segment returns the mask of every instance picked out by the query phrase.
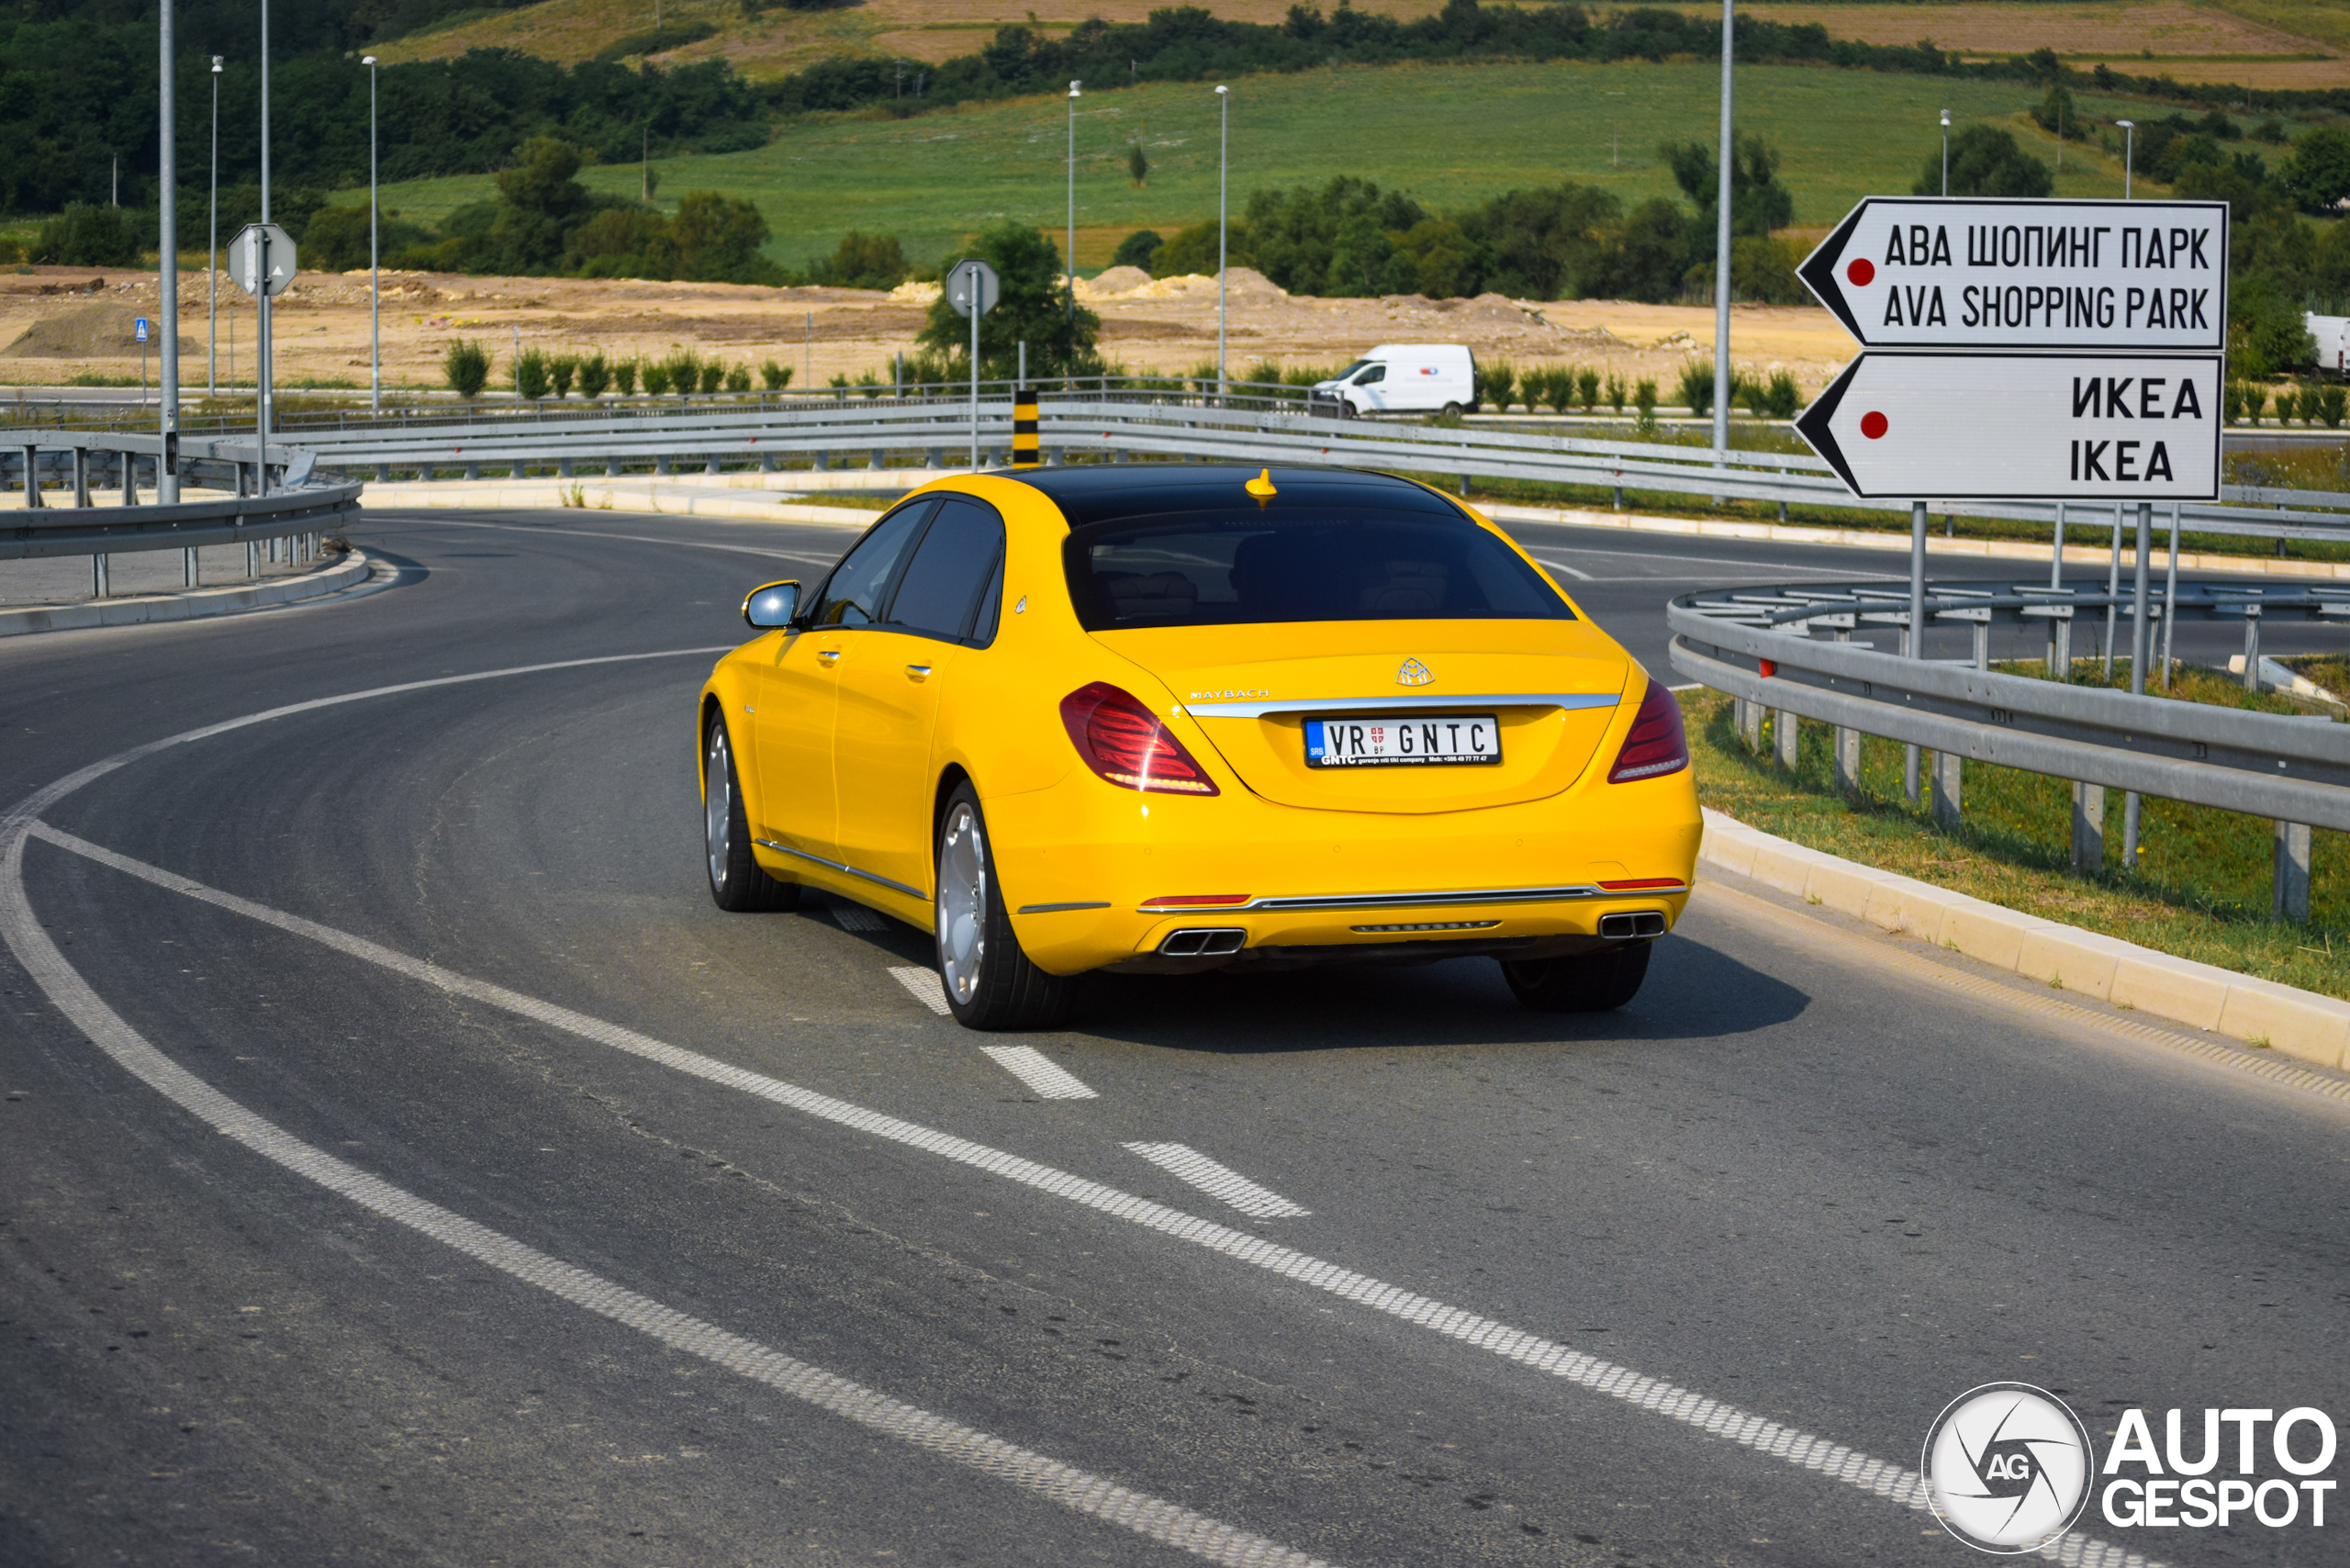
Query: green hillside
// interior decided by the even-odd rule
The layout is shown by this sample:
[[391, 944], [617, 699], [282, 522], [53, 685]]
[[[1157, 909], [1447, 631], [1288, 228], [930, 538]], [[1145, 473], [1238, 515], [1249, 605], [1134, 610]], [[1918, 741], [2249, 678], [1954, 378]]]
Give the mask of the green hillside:
[[[1665, 140], [1714, 136], [1718, 74], [1710, 64], [1404, 65], [1240, 78], [1233, 91], [1231, 190], [1236, 213], [1252, 189], [1357, 174], [1410, 192], [1431, 207], [1454, 208], [1509, 189], [1572, 180], [1610, 187], [1629, 200], [1675, 193], [1655, 149]], [[910, 258], [927, 264], [982, 225], [1012, 217], [1057, 227], [1066, 215], [1066, 100], [1057, 97], [963, 106], [905, 120], [848, 116], [787, 124], [766, 147], [740, 152], [655, 161], [663, 204], [691, 189], [714, 189], [756, 201], [775, 232], [767, 252], [793, 268], [830, 252], [848, 229], [899, 235]], [[2033, 154], [2053, 163], [2056, 145], [2021, 116], [2039, 93], [2027, 84], [1945, 80], [1826, 68], [1752, 66], [1739, 72], [1740, 123], [1780, 150], [1799, 226], [1828, 226], [1863, 195], [1908, 192], [1939, 141], [1938, 112], [2009, 127]], [[1217, 125], [1211, 86], [1150, 84], [1082, 98], [1078, 120], [1080, 261], [1098, 268], [1116, 233], [1142, 226], [1167, 232], [1215, 213]], [[385, 205], [428, 222], [493, 192], [487, 177], [457, 177], [387, 186]], [[2119, 196], [2120, 163], [2076, 143], [2065, 146], [2058, 195]], [[632, 164], [586, 170], [581, 178], [599, 190], [635, 196], [640, 174]], [[2147, 110], [2143, 102], [2079, 95], [2080, 112], [2109, 118]], [[1139, 135], [1153, 164], [1147, 185], [1137, 189], [1125, 175], [1126, 147]]]

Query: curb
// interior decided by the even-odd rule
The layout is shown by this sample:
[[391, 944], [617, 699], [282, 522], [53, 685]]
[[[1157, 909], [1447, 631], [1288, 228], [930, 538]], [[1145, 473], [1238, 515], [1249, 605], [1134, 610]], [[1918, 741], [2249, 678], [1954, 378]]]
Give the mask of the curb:
[[[547, 480], [471, 484], [460, 482], [371, 484], [362, 492], [361, 505], [367, 510], [515, 508], [744, 519], [767, 521], [828, 524], [862, 531], [879, 517], [880, 511], [765, 499], [757, 497], [722, 493], [728, 487], [611, 485], [588, 480]], [[566, 498], [576, 488], [583, 506], [566, 506]], [[941, 476], [931, 473], [918, 483]]]
[[2244, 975], [2064, 924], [1795, 844], [1707, 809], [1701, 861], [1896, 933], [1907, 935], [2068, 992], [2266, 1047], [2280, 1055], [2333, 1070], [2350, 1065], [2350, 1002]]
[[[1906, 535], [1864, 530], [1718, 520], [1666, 518], [1642, 514], [1475, 502], [1468, 503], [1496, 521], [1540, 522], [1617, 531], [1874, 549], [1908, 555], [1910, 542]], [[2182, 551], [2177, 561], [2182, 571], [2243, 576], [2331, 580], [2350, 578], [2350, 564], [2206, 554]], [[1929, 554], [2029, 561], [2045, 568], [2050, 559], [2050, 550], [2027, 542], [1929, 538]], [[2109, 564], [2111, 547], [2066, 545], [2066, 564], [2104, 567]], [[2102, 523], [2086, 522], [2073, 526], [2103, 527]]]
[[341, 564], [268, 583], [93, 601], [86, 603], [0, 611], [0, 637], [61, 631], [196, 620], [297, 602], [336, 593], [367, 579], [374, 565], [363, 552], [352, 551]]

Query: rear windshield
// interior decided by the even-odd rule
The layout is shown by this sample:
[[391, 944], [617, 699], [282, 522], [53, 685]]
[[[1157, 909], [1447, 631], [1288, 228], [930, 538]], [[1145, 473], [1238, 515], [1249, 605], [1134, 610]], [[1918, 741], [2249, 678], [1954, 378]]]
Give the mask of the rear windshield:
[[1080, 622], [1094, 631], [1153, 626], [1396, 620], [1572, 620], [1573, 613], [1548, 581], [1500, 541], [1464, 516], [1361, 507], [1319, 506], [1260, 510], [1254, 506], [1158, 514], [1072, 532], [1065, 547], [1069, 581]]

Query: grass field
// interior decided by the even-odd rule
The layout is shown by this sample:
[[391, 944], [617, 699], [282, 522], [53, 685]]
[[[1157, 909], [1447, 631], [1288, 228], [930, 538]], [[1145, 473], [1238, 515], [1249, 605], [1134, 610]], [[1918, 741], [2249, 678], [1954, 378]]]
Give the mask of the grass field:
[[[1512, 188], [1574, 180], [1609, 186], [1629, 201], [1675, 191], [1655, 151], [1666, 140], [1714, 135], [1718, 74], [1711, 65], [1404, 65], [1243, 78], [1233, 86], [1231, 186], [1236, 211], [1252, 189], [1359, 174], [1412, 193], [1434, 207], [1459, 207]], [[1056, 229], [1065, 218], [1066, 100], [1058, 96], [961, 107], [903, 120], [846, 117], [791, 126], [757, 151], [657, 161], [662, 199], [707, 187], [756, 201], [776, 234], [768, 251], [789, 266], [829, 252], [849, 228], [899, 235], [911, 259], [926, 265], [980, 226], [1009, 218]], [[1829, 225], [1864, 194], [1907, 193], [1939, 142], [1937, 112], [2009, 126], [2042, 159], [2054, 162], [2056, 144], [2021, 117], [2036, 95], [2025, 84], [1942, 82], [1896, 74], [1798, 67], [1751, 67], [1739, 73], [1740, 123], [1779, 149], [1799, 225]], [[1080, 100], [1078, 191], [1082, 266], [1100, 268], [1119, 235], [1139, 226], [1169, 231], [1215, 214], [1217, 132], [1214, 95], [1207, 84], [1128, 87]], [[386, 186], [385, 205], [429, 220], [491, 192], [486, 175]], [[2059, 195], [2119, 196], [2119, 162], [2075, 144], [2065, 148]], [[590, 169], [583, 177], [599, 188], [633, 196], [636, 168]], [[1125, 148], [1139, 137], [1154, 164], [1148, 185], [1136, 189], [1125, 175]], [[2143, 103], [2082, 95], [2081, 112], [2109, 117], [2147, 112]]]

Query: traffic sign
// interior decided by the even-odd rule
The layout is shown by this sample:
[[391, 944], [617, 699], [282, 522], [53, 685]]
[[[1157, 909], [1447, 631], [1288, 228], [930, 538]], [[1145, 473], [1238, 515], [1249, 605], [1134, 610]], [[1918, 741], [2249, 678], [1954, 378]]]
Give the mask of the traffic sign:
[[1861, 202], [1796, 270], [1807, 286], [1867, 347], [1901, 347], [2220, 352], [2225, 348], [2229, 207], [2223, 202], [1869, 197]]
[[950, 271], [945, 284], [946, 297], [957, 313], [968, 319], [974, 315], [973, 301], [977, 300], [977, 314], [983, 316], [994, 308], [1000, 298], [1000, 276], [990, 264], [981, 260], [972, 259], [960, 262]]
[[266, 273], [267, 294], [273, 297], [284, 292], [297, 274], [297, 246], [282, 227], [270, 223], [247, 225], [232, 240], [229, 246], [230, 270], [233, 280], [249, 295], [260, 293]]
[[142, 344], [150, 341], [151, 325], [149, 318], [135, 318], [134, 326], [135, 341]]
[[1796, 421], [1796, 429], [1857, 496], [1964, 499], [2010, 498], [2170, 500], [2216, 499], [2220, 485], [2222, 357], [2216, 355], [1953, 353], [1872, 351], [1858, 357]]

